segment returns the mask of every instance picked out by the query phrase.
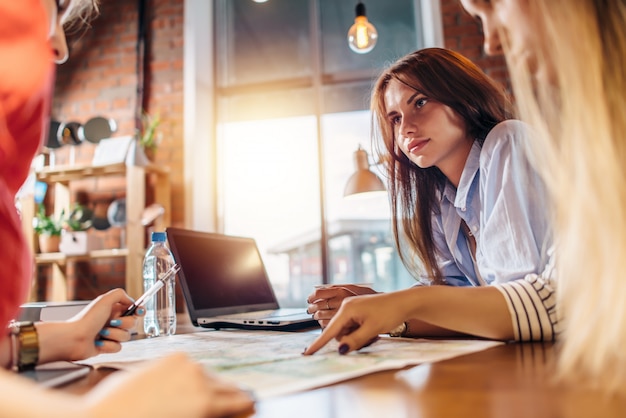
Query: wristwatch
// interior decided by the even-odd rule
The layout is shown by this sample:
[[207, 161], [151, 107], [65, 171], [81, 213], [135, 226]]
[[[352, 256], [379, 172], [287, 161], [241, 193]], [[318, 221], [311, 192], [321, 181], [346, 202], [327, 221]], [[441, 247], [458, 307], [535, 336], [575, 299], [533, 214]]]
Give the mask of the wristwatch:
[[34, 368], [38, 362], [39, 352], [39, 346], [37, 330], [33, 322], [23, 322], [11, 321], [9, 325], [9, 329], [12, 342], [12, 367], [17, 371], [21, 371]]
[[408, 329], [408, 325], [407, 322], [403, 322], [403, 323], [393, 329], [389, 332], [389, 336], [394, 337], [403, 337], [406, 333]]

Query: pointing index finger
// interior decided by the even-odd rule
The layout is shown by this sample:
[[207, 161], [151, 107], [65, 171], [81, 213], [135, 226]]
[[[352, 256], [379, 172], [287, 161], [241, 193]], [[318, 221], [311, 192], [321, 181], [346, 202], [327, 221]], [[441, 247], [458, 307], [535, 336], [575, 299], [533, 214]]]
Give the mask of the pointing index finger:
[[319, 337], [316, 338], [313, 342], [303, 353], [305, 355], [311, 355], [313, 354], [323, 347], [334, 338], [337, 338], [340, 334], [342, 327], [341, 323], [338, 321], [342, 320], [337, 316], [335, 316]]

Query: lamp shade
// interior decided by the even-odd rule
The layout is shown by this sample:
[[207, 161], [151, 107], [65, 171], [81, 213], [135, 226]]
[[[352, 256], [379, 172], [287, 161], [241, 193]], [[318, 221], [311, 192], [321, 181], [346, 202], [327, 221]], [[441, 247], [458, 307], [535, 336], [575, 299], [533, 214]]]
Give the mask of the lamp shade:
[[359, 147], [359, 148], [354, 154], [354, 159], [356, 170], [350, 177], [347, 182], [344, 191], [344, 197], [350, 196], [363, 193], [387, 191], [386, 190], [385, 186], [379, 177], [369, 169], [370, 165], [368, 160], [368, 156], [367, 152]]

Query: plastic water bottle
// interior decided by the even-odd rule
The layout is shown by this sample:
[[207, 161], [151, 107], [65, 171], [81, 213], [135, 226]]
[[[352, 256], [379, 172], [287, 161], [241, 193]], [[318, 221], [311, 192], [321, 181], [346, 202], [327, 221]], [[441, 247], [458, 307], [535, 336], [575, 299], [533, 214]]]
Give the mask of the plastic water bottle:
[[[144, 319], [144, 333], [148, 338], [175, 334], [176, 328], [175, 283], [175, 278], [172, 278], [152, 297], [145, 303], [146, 311]], [[166, 240], [166, 232], [153, 232], [151, 236], [151, 244], [146, 253], [143, 262], [143, 274], [144, 292], [150, 288], [160, 276], [166, 272], [174, 263], [173, 255], [165, 244]]]

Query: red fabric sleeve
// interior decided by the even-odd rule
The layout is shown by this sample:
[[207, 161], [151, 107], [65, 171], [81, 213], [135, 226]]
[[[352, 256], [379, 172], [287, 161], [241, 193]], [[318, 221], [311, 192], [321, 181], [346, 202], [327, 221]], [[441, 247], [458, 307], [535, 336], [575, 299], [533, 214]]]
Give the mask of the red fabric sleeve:
[[48, 42], [49, 22], [40, 0], [0, 0], [0, 14], [2, 21], [0, 29], [0, 103], [0, 178], [5, 181], [13, 193], [17, 192], [27, 176], [32, 159], [41, 143], [44, 125], [47, 120], [51, 97], [53, 73], [54, 69], [52, 50]]
[[[49, 20], [40, 0], [0, 0], [0, 14], [2, 21], [0, 28], [0, 239], [2, 246], [0, 258], [0, 328], [15, 316], [20, 304], [26, 300], [32, 277], [33, 261], [21, 229], [21, 223], [15, 207], [15, 195], [26, 178], [32, 161], [41, 143], [43, 132], [47, 131], [47, 122], [50, 103], [54, 68], [52, 51], [48, 42]], [[7, 334], [0, 333], [0, 339]]]

